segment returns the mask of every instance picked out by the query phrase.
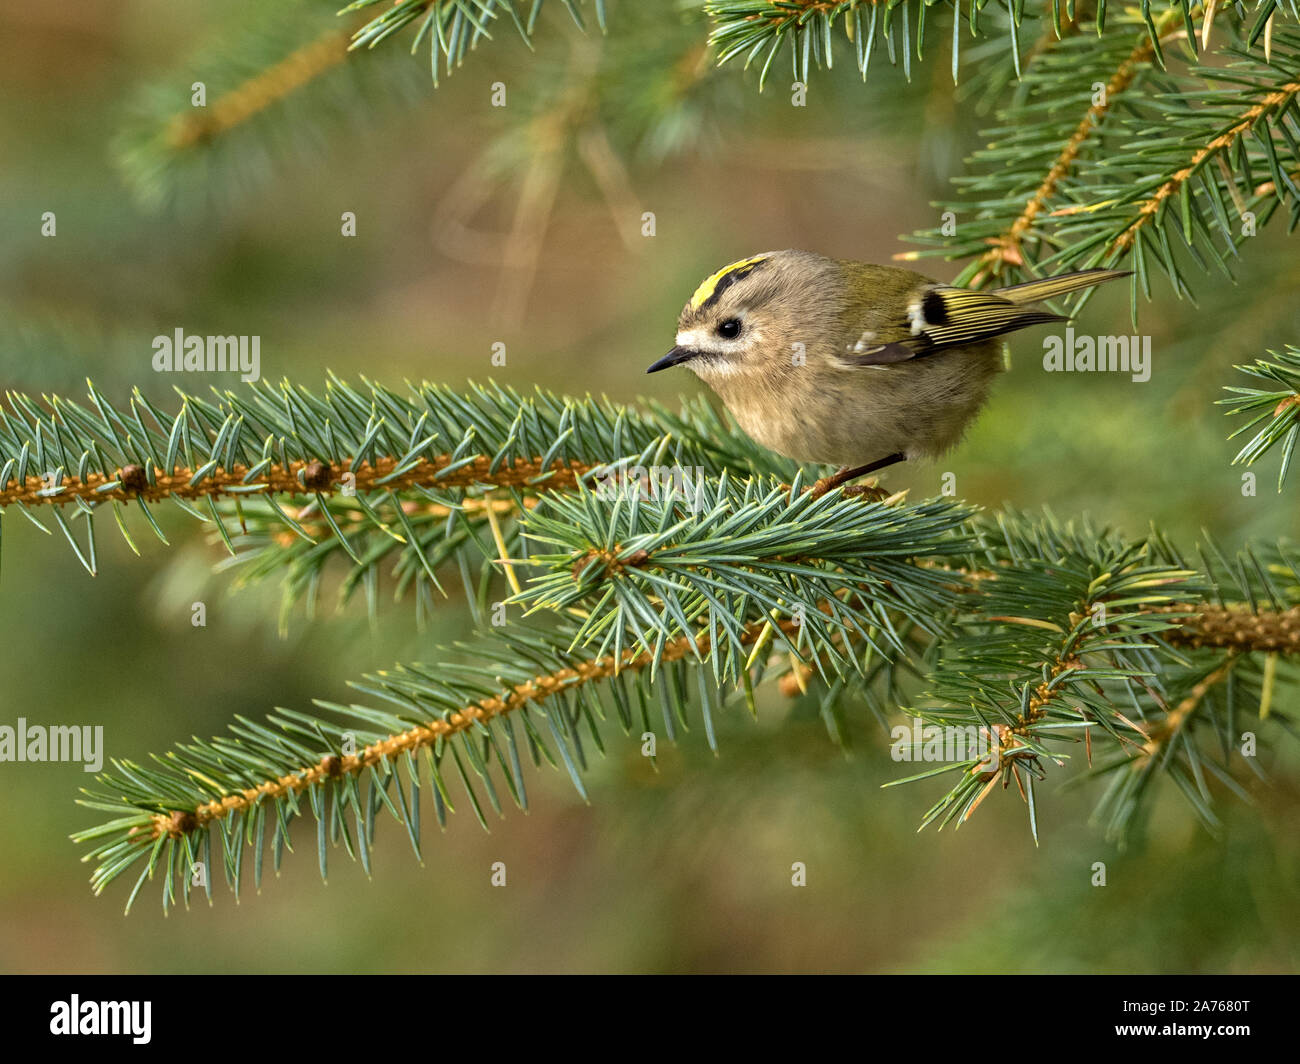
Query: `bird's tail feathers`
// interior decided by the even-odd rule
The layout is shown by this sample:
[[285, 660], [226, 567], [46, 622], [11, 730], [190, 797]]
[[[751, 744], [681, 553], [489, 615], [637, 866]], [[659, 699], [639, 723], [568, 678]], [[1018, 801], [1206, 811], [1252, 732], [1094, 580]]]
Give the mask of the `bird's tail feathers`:
[[1089, 269], [1031, 281], [994, 290], [994, 294], [1017, 304], [1030, 304], [1052, 299], [1077, 290], [1088, 288], [1112, 280], [1131, 275], [1131, 271], [1104, 269]]

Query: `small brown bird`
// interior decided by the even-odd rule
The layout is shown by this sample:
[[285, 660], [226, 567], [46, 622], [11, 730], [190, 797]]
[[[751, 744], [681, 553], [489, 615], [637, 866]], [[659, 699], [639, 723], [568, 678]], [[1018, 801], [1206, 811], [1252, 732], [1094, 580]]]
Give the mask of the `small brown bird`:
[[1003, 366], [1001, 336], [1027, 326], [1067, 319], [1033, 304], [1128, 275], [1128, 271], [1096, 269], [1070, 273], [987, 292], [956, 288], [904, 269], [828, 258], [808, 251], [788, 250], [758, 254], [731, 264], [711, 275], [699, 286], [679, 316], [674, 349], [647, 369], [650, 373], [684, 363], [713, 388], [743, 428], [756, 442], [795, 460], [838, 465], [839, 472], [816, 483], [818, 494], [905, 459], [937, 457], [955, 445], [986, 399], [994, 376]]

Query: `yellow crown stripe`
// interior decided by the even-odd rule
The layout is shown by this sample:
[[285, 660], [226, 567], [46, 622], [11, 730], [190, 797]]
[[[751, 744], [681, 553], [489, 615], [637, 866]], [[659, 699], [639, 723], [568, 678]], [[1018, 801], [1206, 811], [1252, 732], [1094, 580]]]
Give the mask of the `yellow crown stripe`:
[[696, 290], [690, 300], [690, 305], [693, 310], [698, 310], [714, 293], [721, 281], [726, 277], [735, 272], [751, 268], [764, 261], [765, 256], [759, 255], [732, 263], [719, 270], [704, 280]]

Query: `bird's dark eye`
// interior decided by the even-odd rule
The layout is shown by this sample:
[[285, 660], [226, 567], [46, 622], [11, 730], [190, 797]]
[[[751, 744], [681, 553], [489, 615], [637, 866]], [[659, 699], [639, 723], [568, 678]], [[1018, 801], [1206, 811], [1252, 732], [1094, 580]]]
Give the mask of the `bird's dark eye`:
[[742, 327], [741, 321], [737, 319], [729, 319], [719, 324], [716, 328], [716, 334], [721, 337], [727, 339], [731, 339], [735, 338], [740, 334]]

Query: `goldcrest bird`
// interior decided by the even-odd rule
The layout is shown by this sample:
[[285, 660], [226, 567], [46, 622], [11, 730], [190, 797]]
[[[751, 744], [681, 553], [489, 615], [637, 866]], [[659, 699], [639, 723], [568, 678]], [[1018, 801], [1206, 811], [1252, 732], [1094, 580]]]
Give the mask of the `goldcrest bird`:
[[758, 443], [795, 460], [839, 466], [839, 472], [816, 483], [817, 494], [906, 459], [936, 458], [953, 446], [986, 400], [992, 380], [1004, 365], [1001, 336], [1031, 325], [1067, 319], [1033, 304], [1128, 275], [1128, 271], [1090, 269], [984, 292], [952, 287], [906, 269], [833, 259], [807, 251], [785, 250], [757, 254], [724, 267], [701, 282], [678, 318], [675, 347], [646, 370], [650, 373], [684, 364], [715, 391], [745, 431]]

